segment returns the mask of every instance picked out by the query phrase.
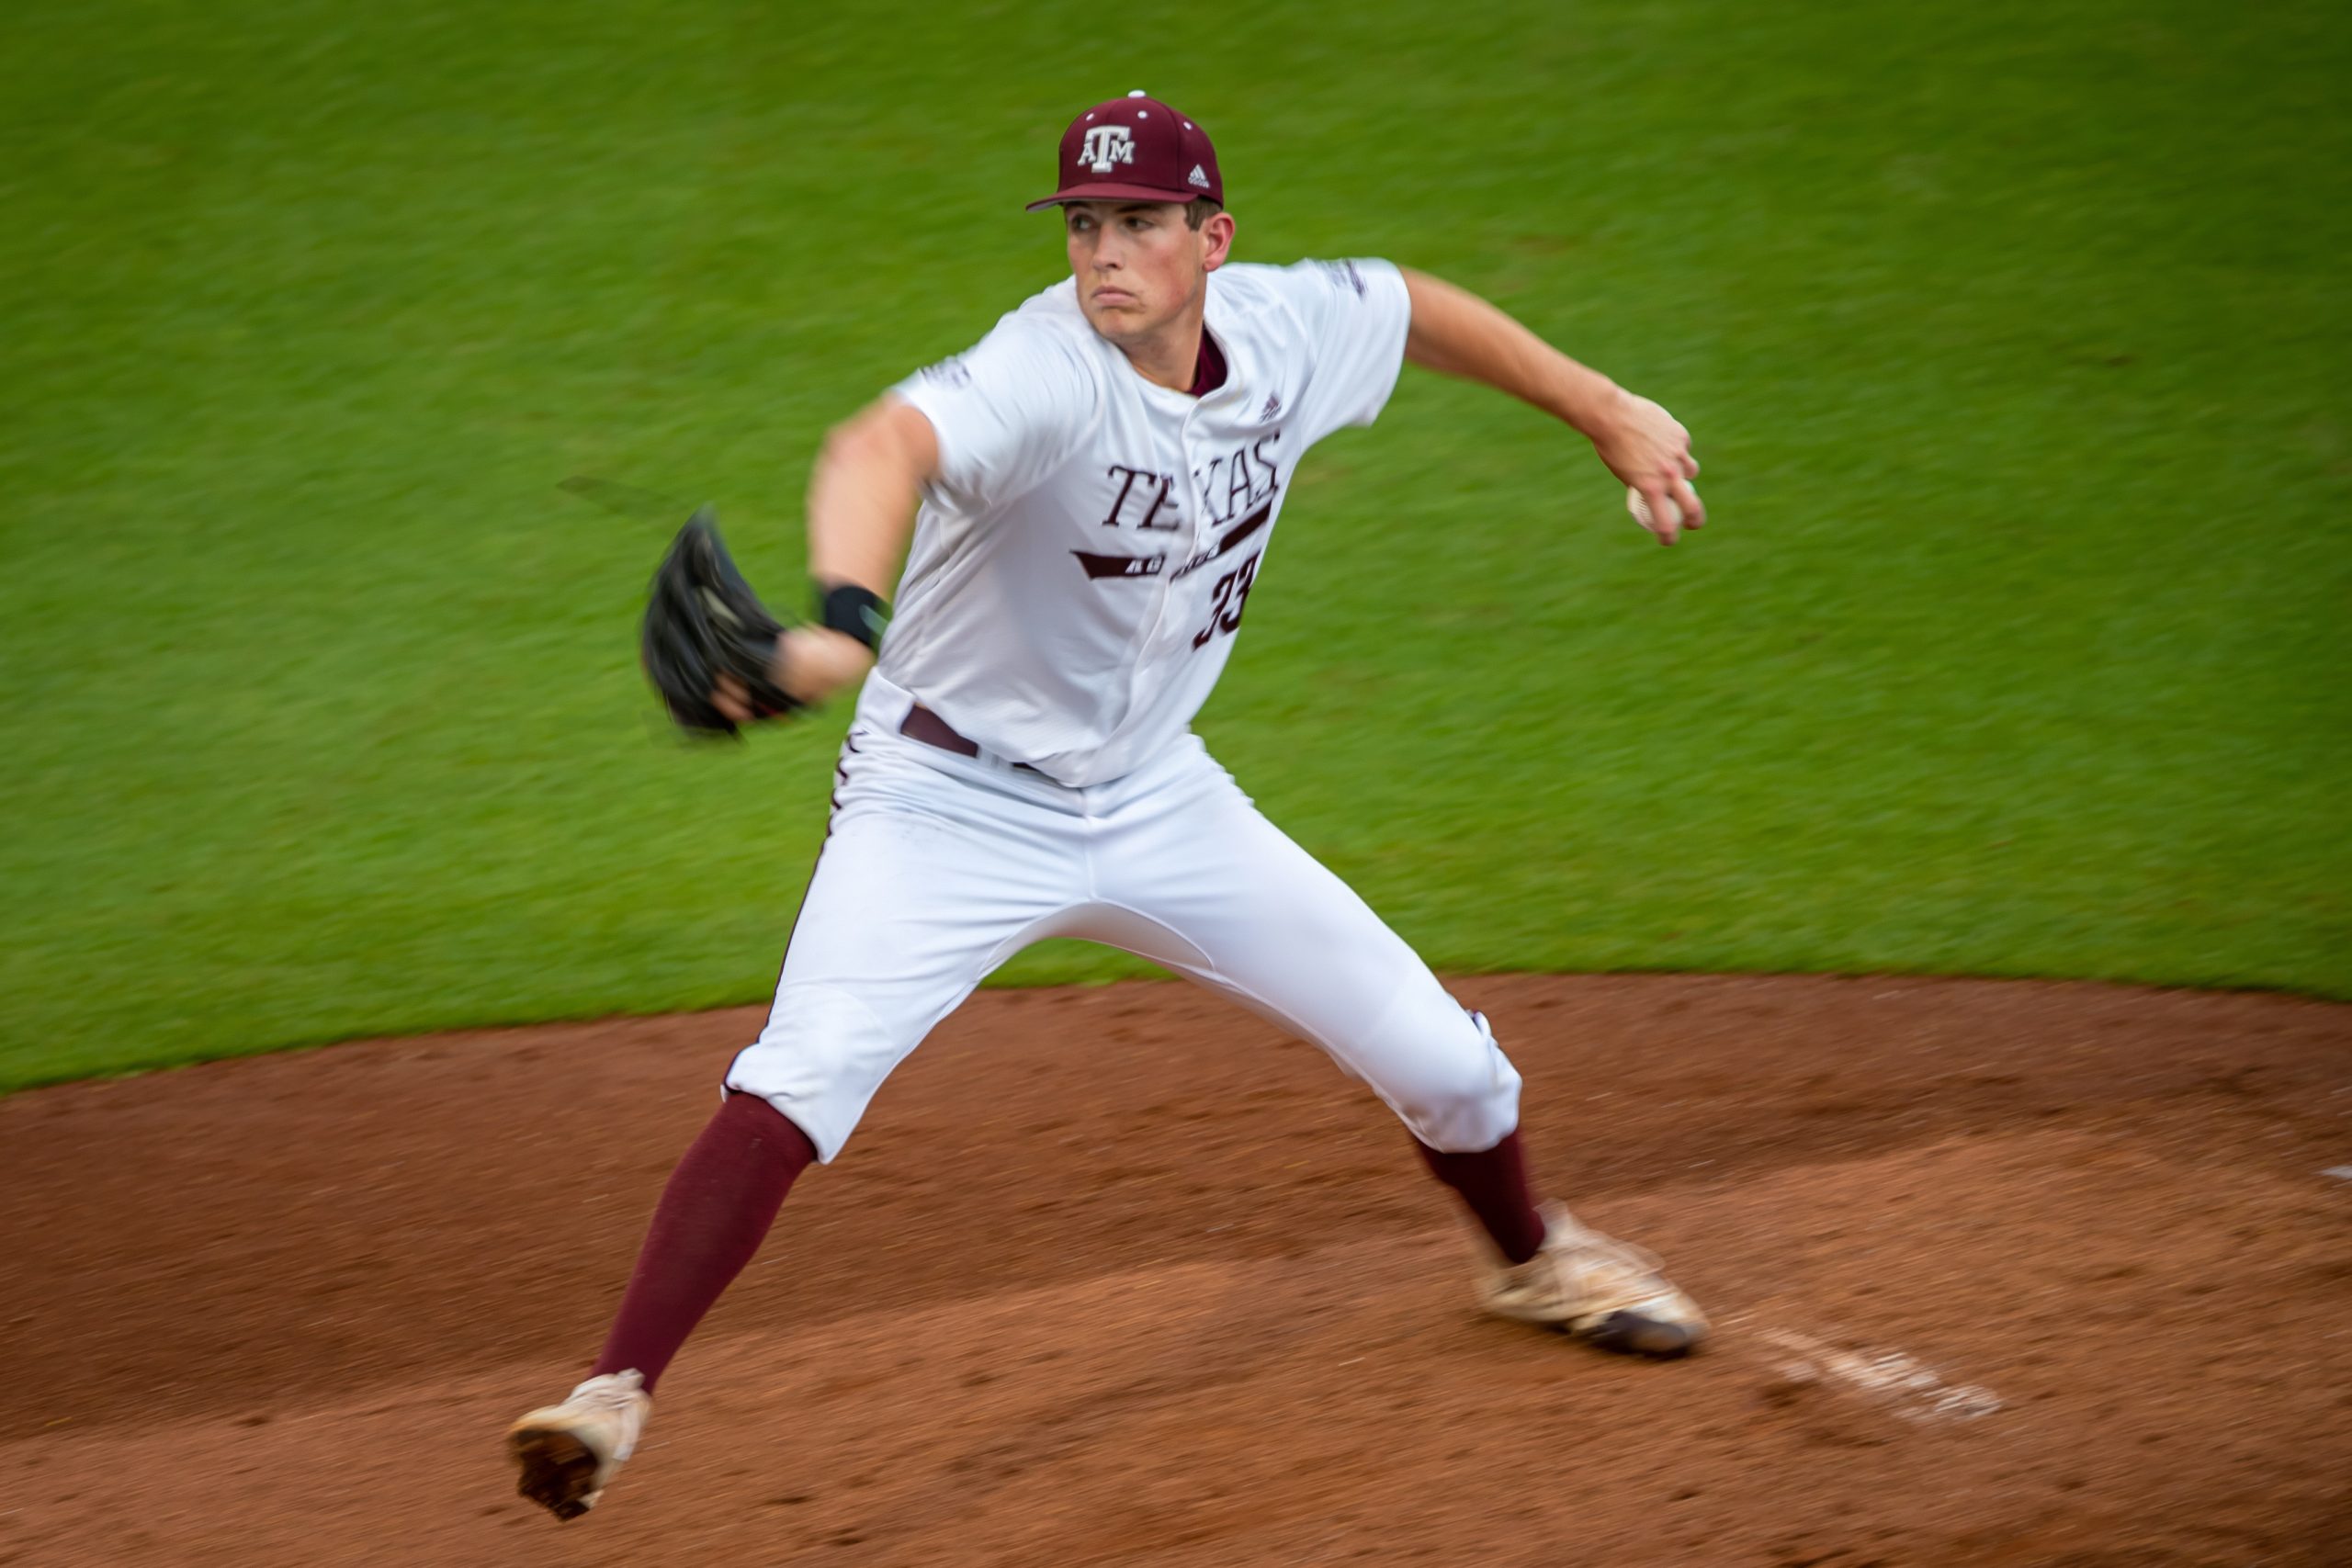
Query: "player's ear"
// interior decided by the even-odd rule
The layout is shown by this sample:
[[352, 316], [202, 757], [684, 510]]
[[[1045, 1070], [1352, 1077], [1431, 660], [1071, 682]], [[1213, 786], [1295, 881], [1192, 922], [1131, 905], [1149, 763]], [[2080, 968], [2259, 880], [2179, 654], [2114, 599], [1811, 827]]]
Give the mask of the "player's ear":
[[1229, 213], [1220, 209], [1204, 222], [1202, 230], [1204, 243], [1204, 271], [1214, 271], [1228, 259], [1236, 230], [1235, 221]]

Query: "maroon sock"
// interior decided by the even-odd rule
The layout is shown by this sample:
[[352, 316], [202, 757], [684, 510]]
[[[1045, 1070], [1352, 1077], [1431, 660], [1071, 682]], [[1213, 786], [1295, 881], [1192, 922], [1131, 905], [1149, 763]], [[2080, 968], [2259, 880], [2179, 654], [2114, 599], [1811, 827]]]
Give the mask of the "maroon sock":
[[817, 1156], [812, 1144], [794, 1123], [756, 1095], [735, 1093], [726, 1100], [677, 1165], [660, 1200], [618, 1313], [592, 1376], [635, 1368], [649, 1393], [705, 1314], [757, 1251], [796, 1177]]
[[1546, 1228], [1536, 1209], [1527, 1182], [1521, 1135], [1516, 1129], [1493, 1148], [1478, 1153], [1444, 1153], [1415, 1141], [1432, 1175], [1457, 1193], [1510, 1263], [1525, 1262], [1540, 1250]]

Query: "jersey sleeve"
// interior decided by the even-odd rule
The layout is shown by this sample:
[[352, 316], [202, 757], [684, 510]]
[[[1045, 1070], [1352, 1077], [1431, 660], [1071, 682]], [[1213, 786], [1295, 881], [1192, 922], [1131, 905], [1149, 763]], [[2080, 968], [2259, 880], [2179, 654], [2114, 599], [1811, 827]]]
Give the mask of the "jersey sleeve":
[[1400, 373], [1410, 317], [1409, 299], [1401, 271], [1386, 260], [1306, 261], [1279, 270], [1280, 287], [1307, 340], [1306, 350], [1312, 371], [1306, 406], [1302, 411], [1309, 443], [1340, 428], [1371, 424], [1385, 406]]
[[1091, 372], [1081, 356], [1049, 326], [1016, 314], [1007, 317], [973, 349], [920, 371], [891, 389], [895, 395], [924, 414], [933, 426], [939, 452], [937, 486], [972, 511], [988, 510], [1011, 502], [1041, 484], [1076, 447], [1092, 418], [1096, 400]]

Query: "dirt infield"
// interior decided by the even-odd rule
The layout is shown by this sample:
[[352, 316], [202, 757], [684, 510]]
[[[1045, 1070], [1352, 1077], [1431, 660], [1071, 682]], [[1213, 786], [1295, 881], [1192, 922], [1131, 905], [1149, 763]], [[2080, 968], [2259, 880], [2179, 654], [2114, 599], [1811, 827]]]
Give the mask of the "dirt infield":
[[2352, 1562], [2352, 1182], [2325, 1170], [2352, 1165], [2352, 1009], [2280, 998], [1897, 979], [1522, 978], [1463, 979], [1527, 1075], [1530, 1143], [1542, 1181], [1594, 1222], [1658, 1249], [1723, 1328], [1705, 1354], [1681, 1365], [1628, 1364], [1474, 1314], [1452, 1216], [1385, 1111], [1310, 1050], [1177, 985], [984, 994], [888, 1084], [844, 1157], [797, 1189], [769, 1247], [675, 1366], [640, 1456], [595, 1515], [561, 1527], [511, 1496], [497, 1441], [507, 1418], [568, 1385], [597, 1341], [667, 1168], [703, 1119], [752, 1011], [365, 1043], [0, 1100], [0, 1322], [13, 1375], [0, 1460], [0, 1564], [2156, 1564]]

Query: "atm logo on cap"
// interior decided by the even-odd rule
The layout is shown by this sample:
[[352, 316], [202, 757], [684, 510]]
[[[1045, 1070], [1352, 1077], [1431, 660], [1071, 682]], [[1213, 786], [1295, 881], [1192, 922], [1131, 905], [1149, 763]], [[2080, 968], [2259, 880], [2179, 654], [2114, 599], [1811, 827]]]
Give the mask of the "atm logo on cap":
[[1134, 147], [1131, 130], [1127, 127], [1116, 125], [1092, 127], [1086, 131], [1079, 162], [1091, 164], [1093, 174], [1106, 175], [1112, 173], [1115, 164], [1133, 164]]

